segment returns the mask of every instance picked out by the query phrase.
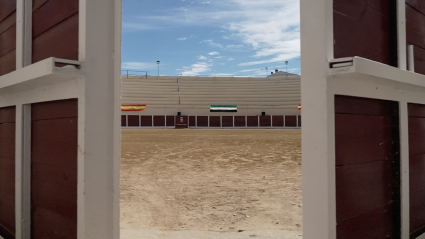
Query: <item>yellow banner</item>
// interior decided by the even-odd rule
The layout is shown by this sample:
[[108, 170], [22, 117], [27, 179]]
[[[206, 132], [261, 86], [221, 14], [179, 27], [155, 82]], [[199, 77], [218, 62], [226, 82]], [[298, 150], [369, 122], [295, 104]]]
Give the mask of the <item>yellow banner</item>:
[[122, 111], [141, 111], [145, 109], [146, 107], [146, 105], [137, 105], [139, 104], [130, 105], [124, 104], [126, 105], [122, 105], [121, 108]]

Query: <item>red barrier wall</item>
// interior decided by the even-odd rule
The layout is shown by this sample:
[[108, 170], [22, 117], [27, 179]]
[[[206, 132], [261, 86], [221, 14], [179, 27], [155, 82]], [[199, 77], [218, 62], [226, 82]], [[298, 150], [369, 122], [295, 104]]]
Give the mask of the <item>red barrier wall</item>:
[[220, 120], [221, 122], [220, 116], [209, 116], [210, 123], [209, 121], [210, 128], [211, 127], [221, 127], [221, 123]]
[[245, 127], [246, 125], [246, 117], [244, 116], [235, 116], [235, 127]]
[[338, 58], [358, 56], [362, 57], [393, 66], [397, 66], [397, 34], [396, 21], [396, 1], [390, 0], [372, 0], [364, 1], [342, 0], [334, 0], [334, 57]]
[[285, 127], [297, 127], [297, 116], [285, 116]]
[[273, 125], [271, 126], [276, 127], [283, 127], [284, 125], [284, 119], [283, 121], [284, 117], [282, 116], [273, 116], [272, 119], [273, 123], [272, 121]]
[[54, 57], [74, 60], [78, 60], [78, 35], [79, 0], [34, 0], [33, 5], [33, 41], [32, 62], [36, 62], [50, 57]]
[[271, 116], [261, 116], [259, 117], [260, 119], [260, 127], [271, 127]]
[[128, 126], [131, 127], [136, 127], [140, 126], [139, 121], [139, 116], [137, 115], [129, 115], [127, 116], [128, 118]]
[[174, 116], [166, 116], [166, 125], [167, 127], [171, 127], [175, 126], [175, 120]]
[[2, 0], [0, 3], [0, 76], [11, 72], [16, 70], [16, 0]]
[[189, 127], [196, 127], [196, 116], [189, 116]]
[[33, 104], [31, 115], [32, 119], [31, 132], [31, 139], [32, 143], [31, 152], [31, 238], [56, 238], [73, 239], [77, 238], [77, 167], [78, 137], [78, 100], [62, 100], [60, 101], [46, 102]]
[[121, 124], [122, 128], [123, 126], [127, 126], [127, 116], [125, 115], [121, 115]]
[[197, 116], [197, 126], [200, 127], [208, 127], [208, 116]]
[[410, 184], [410, 226], [411, 238], [415, 238], [425, 232], [425, 158], [425, 105], [413, 104], [409, 104], [409, 144]]
[[142, 127], [152, 127], [152, 116], [140, 116], [141, 124]]
[[247, 127], [258, 127], [258, 116], [247, 116]]
[[222, 116], [222, 127], [233, 127], [233, 116]]
[[159, 127], [158, 126], [162, 127], [165, 126], [165, 116], [153, 116], [154, 122], [153, 121], [154, 125], [155, 126]]
[[400, 238], [400, 154], [399, 137], [398, 106], [396, 102], [344, 96], [335, 96], [335, 114], [336, 184], [337, 239], [363, 238]]
[[7, 238], [15, 238], [15, 127], [16, 107], [7, 107], [5, 108], [0, 108], [0, 236]]

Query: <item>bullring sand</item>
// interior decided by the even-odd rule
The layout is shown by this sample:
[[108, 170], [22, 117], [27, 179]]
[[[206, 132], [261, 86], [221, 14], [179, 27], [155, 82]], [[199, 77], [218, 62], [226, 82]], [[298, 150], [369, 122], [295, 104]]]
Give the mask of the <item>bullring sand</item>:
[[302, 218], [301, 189], [301, 130], [243, 129], [245, 130], [203, 129], [187, 129], [183, 130], [165, 129], [124, 129], [122, 133], [121, 198], [121, 238], [126, 239], [175, 239], [198, 238], [207, 239], [230, 238], [256, 238], [261, 239], [272, 238], [295, 239], [302, 238], [301, 229]]

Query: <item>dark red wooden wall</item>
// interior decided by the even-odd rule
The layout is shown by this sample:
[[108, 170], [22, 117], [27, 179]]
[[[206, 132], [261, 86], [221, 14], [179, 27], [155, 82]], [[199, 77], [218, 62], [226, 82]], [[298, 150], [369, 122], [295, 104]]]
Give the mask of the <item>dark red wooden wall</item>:
[[54, 57], [74, 60], [78, 60], [78, 35], [79, 0], [33, 0], [33, 27], [32, 31], [33, 37], [33, 43], [32, 62], [36, 62], [50, 57]]
[[406, 17], [407, 39], [407, 45], [414, 45], [414, 49], [415, 71], [421, 74], [425, 74], [425, 2], [422, 0], [406, 0]]
[[425, 105], [413, 104], [409, 104], [409, 153], [410, 175], [410, 226], [411, 238], [415, 238], [425, 232], [425, 146]]
[[0, 3], [0, 76], [11, 72], [16, 69], [16, 0], [1, 0]]
[[5, 108], [0, 108], [0, 236], [6, 239], [15, 239], [15, 119], [16, 111], [15, 107], [7, 107]]
[[31, 138], [32, 142], [31, 151], [31, 238], [54, 238], [73, 239], [77, 238], [77, 167], [78, 137], [78, 103], [76, 99], [37, 103], [32, 105], [32, 110], [31, 114], [32, 120]]
[[[273, 116], [266, 115], [262, 116], [188, 116], [189, 127], [301, 127], [301, 116], [291, 116], [275, 115]], [[171, 127], [175, 126], [174, 120], [176, 116], [156, 116], [146, 115], [142, 116], [136, 115], [121, 115], [121, 127], [127, 127]]]
[[396, 14], [396, 0], [334, 0], [334, 57], [337, 58], [358, 56], [362, 57], [393, 66], [397, 66], [397, 41]]
[[400, 238], [400, 175], [398, 106], [396, 102], [362, 98], [342, 96], [335, 96], [335, 127], [336, 167], [336, 202], [337, 224], [337, 239], [376, 238]]

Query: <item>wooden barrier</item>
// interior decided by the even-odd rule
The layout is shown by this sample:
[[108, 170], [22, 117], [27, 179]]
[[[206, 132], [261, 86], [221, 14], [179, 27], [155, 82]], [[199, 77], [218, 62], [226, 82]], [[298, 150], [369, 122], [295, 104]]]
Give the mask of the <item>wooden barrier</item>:
[[[188, 127], [193, 128], [248, 128], [301, 128], [301, 115], [295, 116], [272, 115], [260, 116], [230, 116], [226, 115], [224, 116], [184, 116], [188, 118]], [[121, 115], [121, 127], [148, 127], [171, 128], [175, 127], [174, 119], [180, 116], [170, 116], [132, 115]]]

